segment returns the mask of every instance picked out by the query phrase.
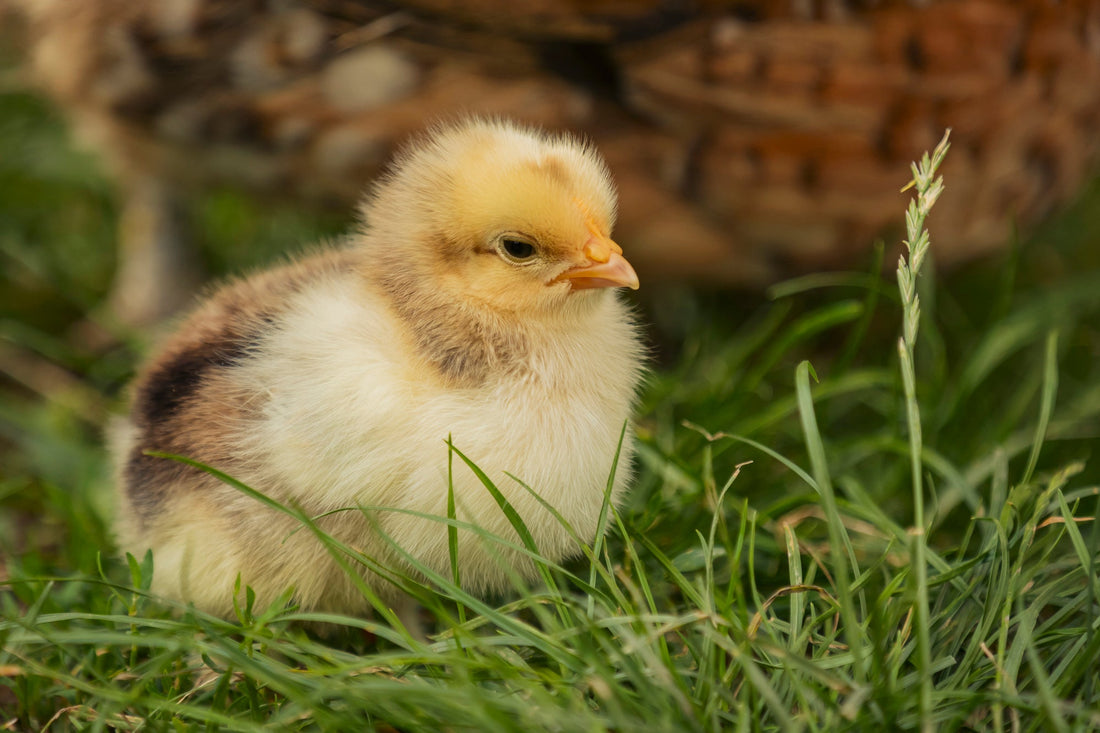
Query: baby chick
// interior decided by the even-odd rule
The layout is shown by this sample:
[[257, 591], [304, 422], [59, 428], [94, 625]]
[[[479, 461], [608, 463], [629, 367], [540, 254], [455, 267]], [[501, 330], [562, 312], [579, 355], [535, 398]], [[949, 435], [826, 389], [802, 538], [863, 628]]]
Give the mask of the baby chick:
[[[154, 553], [153, 590], [223, 616], [232, 614], [235, 580], [252, 587], [261, 608], [290, 587], [302, 609], [366, 614], [370, 605], [315, 535], [288, 517], [189, 465], [146, 454], [151, 451], [183, 455], [217, 468], [276, 499], [319, 517], [318, 524], [339, 539], [399, 571], [415, 575], [383, 533], [436, 573], [451, 575], [446, 525], [408, 512], [447, 517], [449, 439], [493, 480], [525, 521], [541, 553], [555, 562], [579, 551], [569, 533], [511, 474], [538, 492], [586, 542], [593, 540], [609, 473], [615, 471], [612, 501], [620, 500], [631, 473], [631, 431], [626, 432], [617, 466], [612, 464], [640, 377], [641, 348], [632, 316], [613, 289], [639, 287], [636, 274], [611, 236], [617, 198], [608, 172], [595, 150], [567, 136], [551, 136], [505, 122], [474, 120], [437, 129], [403, 151], [363, 205], [364, 226], [346, 245], [224, 286], [203, 302], [137, 376], [131, 415], [114, 439], [119, 489], [118, 539], [122, 550], [140, 556], [150, 547]], [[508, 588], [506, 566], [531, 579], [536, 569], [525, 555], [461, 531], [457, 550], [462, 585], [485, 595]], [[456, 458], [452, 477], [458, 518], [518, 543], [515, 531], [481, 481]], [[405, 602], [395, 586], [363, 571], [374, 592], [397, 608]], [[355, 507], [385, 507], [403, 511], [371, 510], [369, 518]]]

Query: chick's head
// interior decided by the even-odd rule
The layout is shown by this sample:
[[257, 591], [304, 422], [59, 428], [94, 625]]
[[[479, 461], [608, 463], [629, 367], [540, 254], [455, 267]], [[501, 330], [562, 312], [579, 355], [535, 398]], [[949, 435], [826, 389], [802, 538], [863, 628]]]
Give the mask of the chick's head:
[[410, 288], [427, 285], [444, 295], [502, 312], [518, 312], [558, 307], [582, 301], [614, 287], [638, 288], [638, 277], [611, 236], [616, 210], [616, 194], [607, 168], [594, 149], [569, 136], [552, 136], [504, 122], [474, 120], [437, 130], [399, 155], [390, 174], [379, 185], [364, 208], [370, 246], [377, 248], [380, 266]]

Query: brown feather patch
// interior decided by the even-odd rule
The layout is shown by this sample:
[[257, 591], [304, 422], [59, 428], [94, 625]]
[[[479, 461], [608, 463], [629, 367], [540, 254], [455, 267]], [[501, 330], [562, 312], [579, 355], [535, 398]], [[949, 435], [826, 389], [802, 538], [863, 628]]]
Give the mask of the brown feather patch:
[[146, 523], [163, 511], [165, 503], [179, 486], [208, 487], [219, 482], [179, 462], [145, 454], [151, 451], [188, 457], [232, 474], [242, 465], [234, 446], [235, 436], [242, 435], [242, 424], [254, 419], [265, 398], [259, 394], [242, 394], [233, 378], [235, 369], [252, 358], [275, 328], [290, 296], [315, 279], [332, 274], [352, 271], [354, 255], [341, 251], [332, 251], [225, 287], [195, 312], [136, 381], [130, 418], [137, 432], [122, 472], [125, 493], [140, 521]]

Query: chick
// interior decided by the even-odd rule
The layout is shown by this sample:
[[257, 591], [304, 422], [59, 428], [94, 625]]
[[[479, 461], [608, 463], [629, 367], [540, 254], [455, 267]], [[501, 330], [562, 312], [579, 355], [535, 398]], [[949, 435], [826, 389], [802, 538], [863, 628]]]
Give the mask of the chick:
[[[147, 454], [151, 451], [183, 455], [220, 469], [283, 503], [299, 506], [339, 539], [396, 569], [416, 575], [383, 534], [438, 574], [451, 573], [446, 525], [402, 511], [337, 511], [351, 507], [384, 507], [446, 517], [448, 493], [448, 439], [491, 477], [521, 516], [542, 553], [555, 562], [579, 551], [568, 530], [508, 473], [535, 489], [587, 541], [593, 540], [608, 477], [615, 470], [612, 501], [620, 501], [631, 474], [631, 431], [627, 428], [616, 466], [612, 464], [641, 378], [642, 352], [634, 319], [614, 289], [639, 287], [637, 276], [610, 235], [616, 214], [616, 192], [599, 154], [571, 137], [549, 135], [505, 122], [474, 119], [436, 129], [401, 152], [361, 208], [365, 225], [342, 246], [224, 286], [201, 303], [140, 373], [133, 386], [132, 413], [115, 435], [120, 548], [138, 556], [154, 550], [153, 590], [217, 614], [232, 614], [236, 579], [252, 587], [262, 607], [291, 587], [301, 608], [356, 614], [370, 612], [367, 600], [318, 539], [295, 521], [193, 467]], [[479, 595], [500, 592], [510, 585], [504, 565], [531, 579], [536, 570], [527, 556], [460, 531], [457, 558], [463, 587]], [[514, 529], [480, 480], [457, 459], [452, 476], [458, 518], [518, 543]], [[400, 609], [404, 600], [395, 586], [362, 570], [374, 593]]]

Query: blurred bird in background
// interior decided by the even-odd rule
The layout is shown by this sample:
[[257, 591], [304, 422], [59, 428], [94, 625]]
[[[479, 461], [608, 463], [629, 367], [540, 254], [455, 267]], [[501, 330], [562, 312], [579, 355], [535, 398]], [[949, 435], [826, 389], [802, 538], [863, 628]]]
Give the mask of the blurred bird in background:
[[945, 171], [952, 192], [931, 216], [939, 262], [960, 262], [1005, 245], [1016, 223], [1031, 223], [1074, 192], [1097, 160], [1100, 124], [1100, 0], [814, 1], [806, 0], [534, 2], [411, 0], [3, 0], [18, 10], [35, 76], [112, 168], [124, 196], [119, 269], [111, 303], [120, 317], [135, 324], [156, 321], [188, 300], [201, 275], [187, 231], [186, 192], [221, 181], [349, 208], [397, 143], [428, 121], [457, 113], [500, 115], [551, 129], [580, 131], [598, 145], [618, 181], [623, 209], [617, 231], [643, 280], [756, 287], [794, 273], [857, 261], [904, 207], [899, 170], [952, 127], [953, 150]]

